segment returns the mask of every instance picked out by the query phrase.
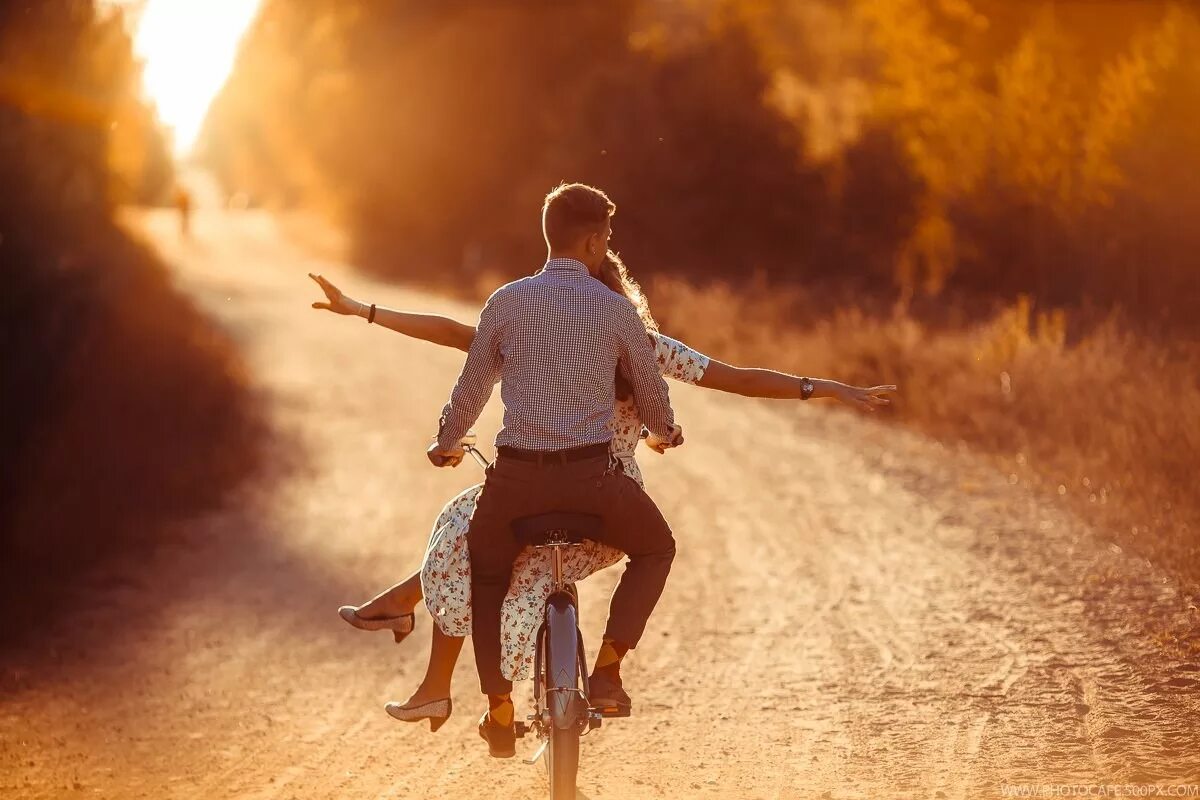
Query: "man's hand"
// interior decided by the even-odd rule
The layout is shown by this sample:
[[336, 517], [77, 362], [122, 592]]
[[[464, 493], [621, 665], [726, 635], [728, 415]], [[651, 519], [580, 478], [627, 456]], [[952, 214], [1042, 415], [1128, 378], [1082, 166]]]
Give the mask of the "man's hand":
[[457, 467], [462, 461], [465, 455], [465, 451], [461, 446], [450, 450], [443, 450], [436, 440], [427, 450], [427, 456], [431, 463], [436, 467]]
[[651, 433], [647, 437], [645, 441], [649, 448], [660, 454], [665, 454], [667, 449], [677, 447], [683, 444], [684, 440], [682, 427], [678, 425], [672, 425], [671, 432], [671, 438], [669, 441], [663, 440]]
[[897, 392], [897, 385], [885, 385], [870, 387], [859, 387], [842, 385], [835, 395], [840, 402], [873, 413], [877, 408], [891, 405], [889, 395]]
[[342, 291], [320, 275], [309, 273], [309, 277], [313, 279], [320, 287], [326, 296], [328, 302], [312, 302], [312, 308], [328, 310], [344, 315], [360, 315], [363, 304], [346, 296]]

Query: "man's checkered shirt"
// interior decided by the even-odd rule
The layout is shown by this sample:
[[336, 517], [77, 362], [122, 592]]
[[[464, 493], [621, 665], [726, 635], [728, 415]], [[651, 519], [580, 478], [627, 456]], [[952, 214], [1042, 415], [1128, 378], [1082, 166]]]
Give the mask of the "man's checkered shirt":
[[657, 437], [668, 438], [673, 416], [667, 390], [645, 328], [631, 303], [590, 275], [585, 265], [573, 259], [550, 259], [539, 273], [503, 286], [492, 295], [483, 309], [462, 373], [442, 414], [438, 440], [444, 450], [454, 447], [478, 418], [499, 379], [505, 412], [502, 427], [495, 444], [542, 451], [572, 448], [610, 441], [612, 434], [609, 425], [614, 413], [614, 376], [619, 363], [631, 385], [642, 421]]

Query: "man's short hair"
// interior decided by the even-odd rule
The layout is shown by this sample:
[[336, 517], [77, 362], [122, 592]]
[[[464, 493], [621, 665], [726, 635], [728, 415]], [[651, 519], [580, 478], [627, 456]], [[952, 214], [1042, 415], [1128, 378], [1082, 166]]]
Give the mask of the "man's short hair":
[[566, 249], [574, 246], [582, 235], [603, 230], [605, 222], [615, 212], [616, 207], [603, 191], [587, 185], [578, 183], [562, 183], [546, 196], [543, 208], [543, 229], [546, 240], [551, 249]]

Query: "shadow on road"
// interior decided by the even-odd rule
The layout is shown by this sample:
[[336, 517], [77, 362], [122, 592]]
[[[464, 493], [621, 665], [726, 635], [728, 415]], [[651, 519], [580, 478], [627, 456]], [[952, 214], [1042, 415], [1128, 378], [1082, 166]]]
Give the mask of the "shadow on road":
[[[105, 275], [90, 282], [76, 304], [83, 311], [66, 319], [75, 329], [55, 347], [35, 341], [31, 368], [41, 362], [51, 377], [44, 392], [38, 381], [17, 383], [20, 407], [6, 408], [7, 427], [19, 426], [21, 437], [6, 453], [0, 499], [0, 687], [11, 689], [42, 679], [51, 664], [86, 666], [103, 653], [128, 649], [141, 634], [162, 626], [177, 605], [207, 597], [233, 614], [246, 596], [240, 581], [263, 580], [255, 571], [269, 564], [274, 578], [293, 586], [338, 588], [318, 568], [286, 553], [263, 508], [278, 487], [310, 461], [302, 443], [291, 432], [274, 429], [268, 410], [273, 398], [250, 377], [232, 329], [213, 320], [171, 285], [159, 258], [137, 242], [114, 238]], [[286, 623], [295, 606], [276, 608], [275, 623]]]

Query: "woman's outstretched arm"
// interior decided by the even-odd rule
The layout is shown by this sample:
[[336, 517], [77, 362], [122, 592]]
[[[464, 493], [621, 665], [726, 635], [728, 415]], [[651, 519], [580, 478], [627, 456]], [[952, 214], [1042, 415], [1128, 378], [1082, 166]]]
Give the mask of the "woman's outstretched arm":
[[[465, 351], [469, 350], [475, 334], [473, 327], [441, 315], [401, 311], [377, 306], [374, 319], [374, 323], [408, 336]], [[339, 314], [367, 318], [370, 306], [349, 297], [322, 276], [309, 273], [309, 277], [317, 283], [325, 294], [328, 302], [313, 302], [312, 308], [332, 311]]]
[[[750, 397], [784, 399], [802, 399], [802, 377], [767, 369], [736, 367], [711, 358], [708, 367], [696, 385]], [[871, 411], [877, 407], [891, 404], [888, 396], [897, 390], [896, 385], [884, 385], [871, 387], [857, 387], [826, 379], [812, 378], [813, 390], [811, 398], [833, 398], [852, 406]]]

